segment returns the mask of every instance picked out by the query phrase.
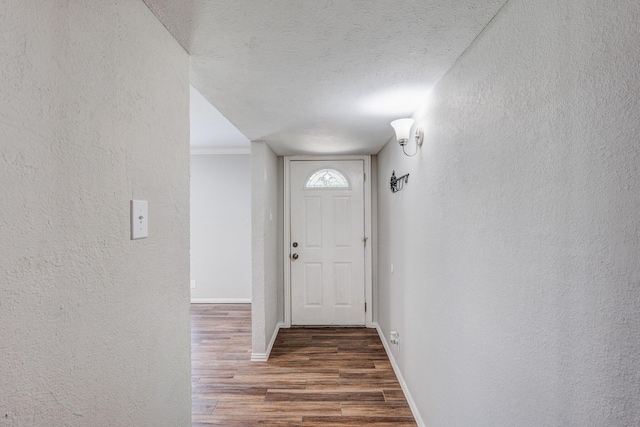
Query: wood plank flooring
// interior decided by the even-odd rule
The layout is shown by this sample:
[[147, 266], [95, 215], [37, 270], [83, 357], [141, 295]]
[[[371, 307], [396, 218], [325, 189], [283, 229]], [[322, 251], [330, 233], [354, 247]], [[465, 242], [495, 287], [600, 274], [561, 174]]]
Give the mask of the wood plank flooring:
[[217, 426], [269, 426], [292, 427], [365, 426], [382, 427], [417, 426], [376, 331], [363, 328], [301, 328], [281, 329], [268, 362], [251, 362], [251, 313], [249, 304], [193, 304], [191, 308], [192, 338], [192, 427]]

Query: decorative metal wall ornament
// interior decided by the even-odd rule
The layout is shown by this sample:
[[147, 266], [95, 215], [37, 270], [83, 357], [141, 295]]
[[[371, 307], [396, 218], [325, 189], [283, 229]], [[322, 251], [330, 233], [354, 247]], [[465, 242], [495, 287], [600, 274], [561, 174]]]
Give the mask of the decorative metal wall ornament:
[[404, 186], [404, 184], [408, 182], [408, 180], [409, 174], [406, 174], [398, 178], [396, 178], [395, 173], [393, 170], [392, 175], [390, 181], [390, 187], [392, 192], [394, 193], [402, 190]]

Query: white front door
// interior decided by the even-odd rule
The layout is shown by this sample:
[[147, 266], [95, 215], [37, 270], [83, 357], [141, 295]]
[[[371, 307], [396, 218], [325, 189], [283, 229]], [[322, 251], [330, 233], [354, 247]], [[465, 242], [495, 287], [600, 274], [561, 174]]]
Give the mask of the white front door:
[[328, 161], [306, 160], [293, 160], [291, 164], [290, 192], [291, 196], [291, 230], [290, 234], [291, 272], [291, 320], [293, 325], [365, 325], [365, 269], [364, 186], [364, 162], [360, 160]]

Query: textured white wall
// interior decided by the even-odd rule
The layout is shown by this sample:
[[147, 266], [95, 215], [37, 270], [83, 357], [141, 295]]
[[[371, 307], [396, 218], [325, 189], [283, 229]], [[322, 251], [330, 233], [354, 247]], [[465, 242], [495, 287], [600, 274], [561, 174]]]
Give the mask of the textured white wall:
[[192, 301], [222, 302], [227, 301], [250, 301], [251, 297], [251, 180], [250, 155], [191, 155], [191, 279], [196, 280], [196, 288], [191, 290]]
[[[432, 92], [432, 100], [416, 117], [426, 128], [426, 141], [418, 157], [405, 158], [394, 141], [379, 154], [380, 255], [379, 321], [385, 334], [394, 328], [401, 332], [401, 345], [396, 357], [426, 425], [434, 427], [479, 426], [640, 426], [640, 62], [640, 5], [635, 1], [510, 1]], [[404, 191], [392, 195], [387, 184], [393, 168], [397, 174], [412, 173]], [[394, 262], [396, 273], [390, 274], [389, 264]]]
[[278, 311], [282, 306], [282, 290], [281, 269], [278, 268], [278, 262], [283, 262], [277, 251], [282, 252], [281, 239], [278, 235], [280, 219], [282, 218], [278, 184], [281, 180], [279, 169], [282, 163], [268, 145], [262, 142], [251, 142], [252, 215], [252, 346], [254, 357], [264, 355], [276, 329], [280, 317]]
[[[190, 426], [189, 267], [189, 224], [188, 57], [141, 1], [99, 2], [48, 2], [28, 0], [4, 0], [0, 17], [0, 188], [0, 426]], [[134, 241], [129, 240], [129, 199], [149, 200], [149, 239]]]

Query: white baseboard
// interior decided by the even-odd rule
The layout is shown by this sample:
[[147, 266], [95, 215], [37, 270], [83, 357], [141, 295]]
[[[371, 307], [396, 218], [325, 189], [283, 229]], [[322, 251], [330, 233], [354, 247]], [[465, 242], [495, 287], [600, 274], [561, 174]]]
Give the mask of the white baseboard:
[[373, 325], [376, 329], [383, 344], [385, 350], [398, 380], [405, 395], [405, 397], [409, 405], [416, 422], [419, 427], [426, 427], [426, 426], [420, 415], [406, 383], [392, 353], [391, 348], [379, 325], [374, 322]]
[[233, 304], [248, 303], [252, 303], [251, 298], [191, 298], [191, 303], [196, 304]]
[[264, 361], [262, 362], [268, 361], [270, 354], [278, 334], [280, 328], [284, 327], [284, 323], [278, 323], [273, 334], [269, 344], [266, 349], [266, 353], [252, 353], [250, 361]]

